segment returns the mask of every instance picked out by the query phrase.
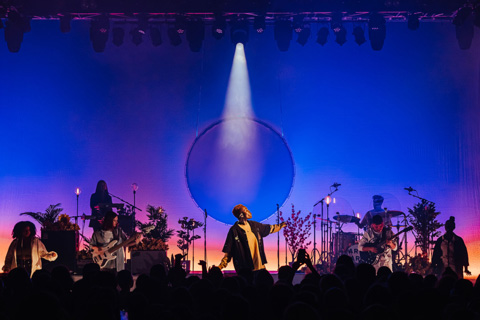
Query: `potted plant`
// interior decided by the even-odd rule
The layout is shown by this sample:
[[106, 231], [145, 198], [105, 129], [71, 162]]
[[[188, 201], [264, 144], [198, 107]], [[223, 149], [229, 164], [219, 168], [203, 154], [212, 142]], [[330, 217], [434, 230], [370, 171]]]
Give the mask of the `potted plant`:
[[408, 208], [409, 214], [408, 221], [413, 226], [416, 243], [416, 247], [420, 248], [422, 256], [429, 258], [431, 246], [434, 242], [434, 238], [438, 237], [441, 233], [438, 229], [444, 225], [435, 218], [441, 213], [436, 211], [435, 205], [434, 203], [423, 199], [423, 200], [415, 205], [412, 209]]
[[177, 234], [180, 239], [177, 242], [177, 247], [182, 251], [184, 268], [187, 272], [190, 271], [190, 260], [188, 260], [190, 245], [193, 244], [193, 248], [192, 261], [194, 260], [194, 241], [202, 237], [198, 236], [200, 235], [195, 235], [195, 229], [203, 226], [204, 224], [193, 219], [193, 218], [184, 217], [177, 222], [180, 224], [182, 230], [177, 230]]
[[142, 241], [135, 245], [129, 248], [131, 252], [131, 259], [132, 273], [140, 273], [149, 272], [151, 267], [155, 264], [163, 264], [167, 269], [170, 264], [166, 253], [169, 248], [167, 242], [173, 235], [174, 229], [168, 229], [168, 215], [165, 209], [159, 205], [159, 207], [148, 205], [146, 209], [148, 222], [144, 223], [136, 220], [136, 227], [139, 229], [143, 236]]
[[311, 243], [311, 241], [307, 242], [307, 240], [311, 233], [312, 224], [310, 220], [311, 213], [307, 214], [305, 217], [301, 217], [301, 210], [296, 212], [293, 203], [291, 213], [291, 214], [284, 218], [283, 216], [283, 212], [280, 211], [280, 220], [283, 222], [287, 222], [287, 226], [283, 230], [287, 245], [291, 255], [292, 260], [291, 263], [293, 263], [295, 259], [298, 249], [306, 249]]

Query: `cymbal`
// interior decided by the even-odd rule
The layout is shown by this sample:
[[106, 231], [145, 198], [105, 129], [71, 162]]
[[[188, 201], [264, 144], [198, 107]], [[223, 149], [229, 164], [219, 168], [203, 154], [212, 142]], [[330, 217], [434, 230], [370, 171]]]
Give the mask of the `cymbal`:
[[405, 214], [401, 211], [393, 210], [388, 210], [385, 212], [386, 211], [374, 212], [370, 212], [371, 216], [379, 215], [383, 218], [385, 218], [387, 214], [389, 218], [391, 218], [399, 216]]
[[346, 223], [357, 223], [361, 220], [360, 219], [354, 216], [346, 215], [336, 215], [332, 218], [335, 220], [339, 222]]

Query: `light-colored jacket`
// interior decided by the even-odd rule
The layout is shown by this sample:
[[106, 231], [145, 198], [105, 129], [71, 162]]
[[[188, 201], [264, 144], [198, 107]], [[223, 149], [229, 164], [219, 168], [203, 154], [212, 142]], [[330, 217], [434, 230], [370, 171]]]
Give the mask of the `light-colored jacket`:
[[[46, 248], [39, 238], [33, 236], [31, 247], [32, 266], [31, 275], [37, 270], [42, 269], [42, 265], [41, 258], [45, 259], [49, 261], [54, 261], [58, 256], [54, 251], [48, 252]], [[11, 243], [7, 252], [3, 269], [7, 272], [17, 267], [17, 258], [16, 251], [18, 240], [14, 239]]]

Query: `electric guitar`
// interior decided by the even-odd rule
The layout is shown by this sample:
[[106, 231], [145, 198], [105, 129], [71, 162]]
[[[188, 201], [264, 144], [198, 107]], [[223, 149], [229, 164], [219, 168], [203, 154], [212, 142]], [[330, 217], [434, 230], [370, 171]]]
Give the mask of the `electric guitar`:
[[[385, 252], [387, 238], [386, 240], [382, 240], [380, 239], [382, 238], [378, 239], [374, 242], [365, 244], [364, 247], [374, 247], [378, 250], [377, 251], [376, 253], [368, 251], [361, 251], [360, 253], [361, 261], [365, 263], [372, 264], [372, 265], [378, 263], [378, 259], [379, 260], [381, 255]], [[412, 225], [395, 234], [389, 239], [387, 240], [392, 240], [396, 238], [401, 234], [405, 232], [407, 232], [413, 229]]]
[[141, 239], [141, 233], [137, 233], [132, 235], [129, 239], [117, 245], [118, 240], [113, 240], [105, 246], [100, 248], [93, 246], [92, 249], [92, 258], [94, 262], [98, 264], [102, 268], [104, 268], [108, 262], [108, 261], [112, 260], [116, 258], [116, 251], [121, 248], [129, 246], [135, 243]]

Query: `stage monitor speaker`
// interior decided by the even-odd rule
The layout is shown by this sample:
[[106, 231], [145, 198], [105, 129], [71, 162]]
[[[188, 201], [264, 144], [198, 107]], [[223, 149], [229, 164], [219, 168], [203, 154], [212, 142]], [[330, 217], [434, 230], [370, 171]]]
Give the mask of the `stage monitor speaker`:
[[131, 251], [131, 274], [149, 274], [151, 267], [157, 264], [162, 264], [168, 271], [169, 263], [169, 259], [168, 259], [165, 251], [162, 250], [158, 251]]
[[48, 251], [53, 251], [57, 252], [58, 256], [56, 260], [51, 262], [43, 259], [42, 260], [43, 269], [50, 271], [55, 267], [60, 265], [64, 265], [71, 271], [75, 271], [76, 265], [76, 246], [78, 242], [78, 231], [42, 231], [42, 241]]

